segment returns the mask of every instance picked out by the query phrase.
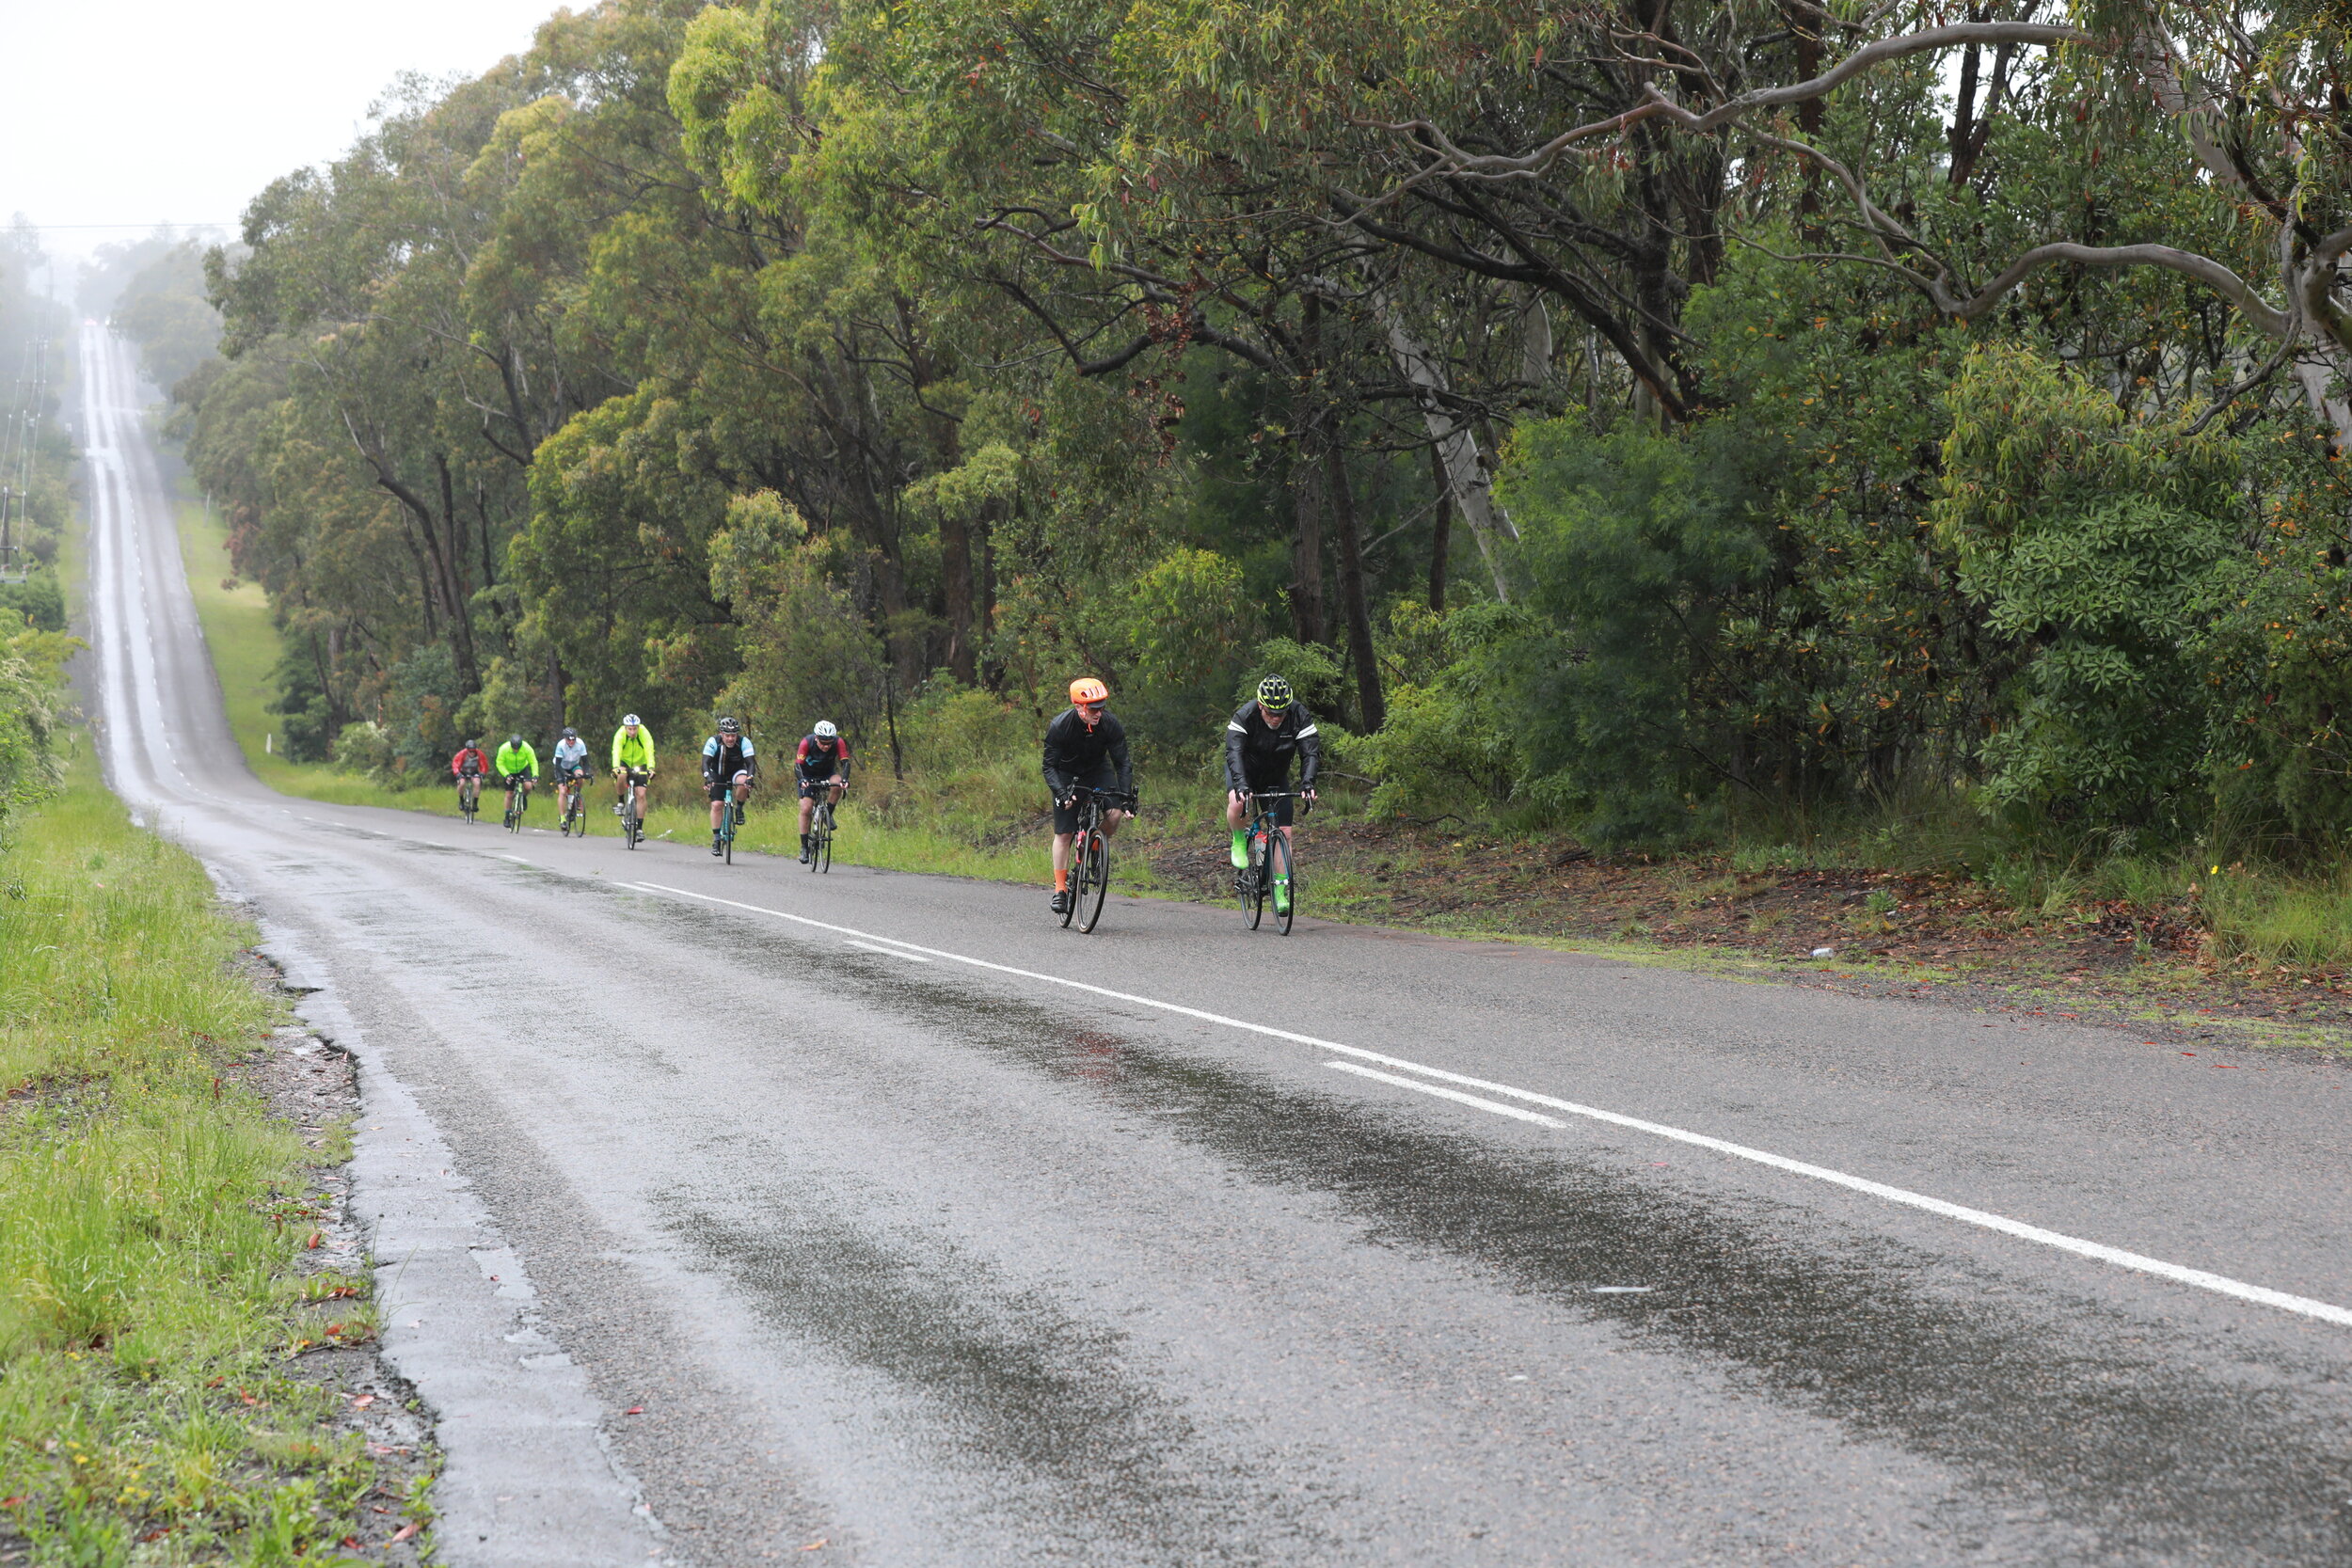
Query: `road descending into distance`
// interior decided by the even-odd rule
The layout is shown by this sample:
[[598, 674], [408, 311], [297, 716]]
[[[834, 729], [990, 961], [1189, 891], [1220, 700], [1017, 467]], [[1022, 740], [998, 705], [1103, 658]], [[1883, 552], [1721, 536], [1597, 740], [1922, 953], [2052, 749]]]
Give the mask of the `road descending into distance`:
[[[313, 1014], [361, 1050], [369, 1096], [358, 1174], [377, 1204], [388, 1352], [440, 1417], [444, 1553], [455, 1563], [850, 1561], [874, 1564], [2340, 1564], [2352, 1560], [2352, 1257], [2344, 1066], [2284, 1053], [2181, 1052], [2101, 1027], [1707, 978], [1575, 955], [1323, 925], [1253, 935], [1231, 909], [1116, 899], [1092, 938], [1053, 924], [1043, 890], [752, 858], [723, 867], [698, 843], [624, 849], [605, 814], [586, 843], [411, 814], [317, 806], [261, 787], [226, 731], [126, 351], [94, 327], [82, 335], [96, 693], [110, 779], [137, 812], [205, 858], [319, 988]], [[662, 734], [665, 759], [690, 764], [698, 736]]]

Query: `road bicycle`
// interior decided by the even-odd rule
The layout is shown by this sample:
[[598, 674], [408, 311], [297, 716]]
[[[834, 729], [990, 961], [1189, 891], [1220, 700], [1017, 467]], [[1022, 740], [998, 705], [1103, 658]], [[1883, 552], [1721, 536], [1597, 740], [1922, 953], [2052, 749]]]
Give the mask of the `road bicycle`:
[[816, 800], [810, 822], [810, 841], [804, 863], [812, 872], [829, 872], [834, 836], [835, 832], [834, 808], [829, 788], [821, 793]]
[[[1289, 839], [1281, 832], [1277, 821], [1279, 801], [1290, 800], [1297, 800], [1296, 815], [1303, 816], [1312, 803], [1302, 794], [1295, 792], [1251, 793], [1248, 799], [1255, 815], [1247, 833], [1247, 864], [1235, 873], [1235, 890], [1250, 929], [1258, 929], [1269, 902], [1273, 902], [1276, 933], [1285, 935], [1291, 931], [1301, 891], [1293, 870]], [[1283, 896], [1275, 896], [1279, 885]]]
[[511, 802], [504, 809], [503, 824], [510, 832], [519, 833], [522, 830], [523, 820], [528, 808], [529, 791], [527, 787], [518, 783], [509, 786]]
[[459, 789], [461, 814], [466, 823], [471, 825], [478, 817], [480, 784], [480, 776], [469, 774], [461, 777]]
[[724, 808], [721, 814], [721, 824], [718, 831], [722, 848], [723, 863], [731, 865], [733, 846], [743, 816], [742, 804], [736, 792], [743, 786], [731, 784], [724, 799]]
[[643, 821], [637, 806], [636, 788], [640, 779], [633, 773], [620, 774], [623, 783], [619, 813], [626, 847], [633, 852], [643, 838]]
[[1105, 899], [1109, 876], [1108, 842], [1101, 825], [1104, 811], [1111, 809], [1134, 809], [1135, 795], [1080, 785], [1075, 791], [1079, 800], [1079, 821], [1071, 842], [1070, 859], [1069, 905], [1060, 917], [1064, 928], [1075, 922], [1081, 934], [1090, 933], [1097, 927]]
[[577, 776], [568, 782], [559, 784], [559, 793], [564, 804], [559, 826], [564, 835], [588, 836], [583, 800], [585, 780]]

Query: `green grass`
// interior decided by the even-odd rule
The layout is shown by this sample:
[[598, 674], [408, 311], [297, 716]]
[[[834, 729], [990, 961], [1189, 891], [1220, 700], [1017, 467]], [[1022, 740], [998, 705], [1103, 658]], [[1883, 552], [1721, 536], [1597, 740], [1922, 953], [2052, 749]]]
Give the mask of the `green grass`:
[[[328, 1336], [293, 1265], [306, 1233], [309, 1150], [257, 1094], [237, 1085], [230, 1062], [262, 1043], [277, 1006], [231, 967], [249, 933], [219, 911], [202, 868], [186, 853], [132, 827], [85, 752], [74, 759], [65, 792], [18, 822], [0, 867], [0, 1543], [21, 1535], [38, 1563], [289, 1562], [342, 1534], [373, 1474], [358, 1438], [321, 1435], [333, 1395], [290, 1373], [294, 1353]], [[337, 1311], [349, 1333], [366, 1312]]]

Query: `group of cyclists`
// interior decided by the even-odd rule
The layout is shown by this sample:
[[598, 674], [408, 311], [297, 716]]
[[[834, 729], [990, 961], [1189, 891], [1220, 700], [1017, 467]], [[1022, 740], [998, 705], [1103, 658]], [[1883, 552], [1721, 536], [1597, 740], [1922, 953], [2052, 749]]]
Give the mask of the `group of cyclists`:
[[[1283, 676], [1268, 675], [1226, 724], [1224, 768], [1232, 863], [1238, 872], [1248, 864], [1248, 825], [1253, 798], [1269, 798], [1268, 811], [1292, 855], [1272, 889], [1278, 912], [1290, 907], [1295, 800], [1314, 800], [1321, 749], [1315, 722]], [[1102, 814], [1103, 833], [1111, 837], [1138, 809], [1131, 753], [1123, 726], [1108, 710], [1109, 689], [1099, 678], [1080, 677], [1069, 687], [1071, 706], [1049, 722], [1042, 742], [1042, 772], [1053, 804], [1053, 911], [1061, 914], [1070, 909], [1071, 847], [1080, 820], [1081, 791], [1093, 791], [1120, 802]], [[738, 825], [760, 772], [755, 746], [738, 720], [723, 716], [702, 745], [702, 777], [709, 803], [712, 855], [721, 855], [723, 813], [733, 810]], [[832, 721], [819, 721], [800, 741], [794, 763], [802, 859], [810, 856], [812, 816], [820, 798], [838, 803], [850, 779], [850, 747]], [[514, 734], [491, 757], [472, 739], [451, 759], [451, 770], [463, 796], [491, 778], [505, 791], [509, 814], [539, 781], [539, 758], [521, 734]], [[627, 714], [612, 737], [609, 768], [616, 786], [615, 815], [633, 803], [640, 821], [656, 763], [655, 741], [638, 715]], [[561, 816], [567, 817], [590, 773], [588, 749], [574, 728], [566, 727], [552, 750], [551, 769]], [[1302, 767], [1296, 792], [1288, 787], [1294, 759]]]
[[[720, 856], [726, 812], [739, 826], [760, 770], [756, 747], [737, 719], [722, 716], [701, 748], [702, 778], [708, 802], [712, 855]], [[810, 852], [811, 818], [819, 798], [837, 802], [848, 786], [851, 762], [850, 745], [830, 721], [819, 721], [800, 742], [793, 769], [800, 803], [801, 854], [804, 861]], [[451, 759], [450, 768], [463, 802], [470, 802], [485, 780], [494, 781], [504, 792], [509, 816], [541, 781], [538, 753], [521, 734], [513, 734], [492, 757], [485, 753], [479, 739], [469, 739]], [[638, 714], [627, 714], [612, 736], [608, 766], [617, 792], [612, 813], [644, 819], [646, 791], [658, 766], [654, 739]], [[566, 726], [552, 749], [549, 782], [557, 792], [558, 817], [567, 821], [592, 770], [587, 745], [574, 728]]]

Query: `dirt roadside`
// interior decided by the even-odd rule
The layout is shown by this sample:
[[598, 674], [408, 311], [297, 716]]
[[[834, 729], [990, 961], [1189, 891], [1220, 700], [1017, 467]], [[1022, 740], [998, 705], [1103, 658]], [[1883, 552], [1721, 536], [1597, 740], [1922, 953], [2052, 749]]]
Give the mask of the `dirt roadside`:
[[[2249, 972], [2211, 965], [2195, 909], [2085, 905], [2058, 917], [2022, 918], [1979, 885], [1952, 879], [1857, 869], [1736, 872], [1728, 860], [1599, 855], [1565, 841], [1424, 829], [1389, 822], [1325, 819], [1299, 830], [1302, 912], [1343, 921], [1445, 934], [1533, 940], [1745, 978], [1979, 1009], [2066, 1016], [2132, 1027], [2157, 1043], [2317, 1050], [2352, 1059], [2352, 977], [2339, 972]], [[1232, 870], [1225, 844], [1171, 836], [1140, 846], [1165, 890], [1211, 902], [1231, 898]]]

